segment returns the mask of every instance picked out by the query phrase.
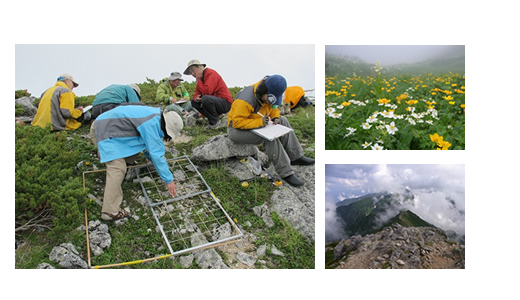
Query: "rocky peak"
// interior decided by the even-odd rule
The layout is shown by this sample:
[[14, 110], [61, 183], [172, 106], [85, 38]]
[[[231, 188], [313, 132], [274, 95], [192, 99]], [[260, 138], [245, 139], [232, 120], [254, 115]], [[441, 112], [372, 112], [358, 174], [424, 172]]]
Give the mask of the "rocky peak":
[[[399, 269], [465, 269], [465, 246], [451, 241], [443, 230], [433, 227], [405, 227], [396, 223], [374, 234], [370, 234], [363, 237], [359, 235], [353, 236], [348, 239], [340, 241], [334, 248], [334, 262], [328, 265], [333, 268], [344, 269], [382, 269], [386, 268]], [[332, 251], [329, 246], [327, 250]]]

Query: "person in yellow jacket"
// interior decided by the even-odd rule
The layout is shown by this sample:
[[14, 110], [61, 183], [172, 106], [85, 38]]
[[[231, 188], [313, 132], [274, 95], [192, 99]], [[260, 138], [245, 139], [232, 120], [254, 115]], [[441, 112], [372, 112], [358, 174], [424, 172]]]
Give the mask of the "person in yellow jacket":
[[291, 165], [311, 165], [315, 163], [314, 159], [305, 157], [303, 150], [293, 130], [292, 131], [271, 141], [263, 138], [251, 131], [251, 129], [259, 128], [267, 125], [271, 119], [274, 124], [280, 124], [291, 128], [289, 121], [283, 116], [281, 116], [277, 106], [282, 103], [282, 96], [287, 86], [285, 78], [280, 75], [272, 75], [265, 77], [260, 81], [253, 85], [244, 88], [237, 95], [228, 114], [228, 124], [227, 132], [230, 139], [237, 143], [248, 144], [263, 144], [269, 158], [272, 162], [278, 175], [289, 184], [293, 186], [301, 186], [305, 183], [293, 173], [294, 171]]
[[75, 95], [72, 90], [79, 85], [70, 74], [64, 74], [57, 78], [57, 81], [55, 85], [44, 92], [41, 97], [37, 112], [33, 120], [32, 125], [44, 128], [49, 124], [51, 124], [51, 131], [75, 130], [81, 126], [81, 122], [90, 120], [90, 113], [83, 113], [83, 107], [79, 107], [75, 108]]

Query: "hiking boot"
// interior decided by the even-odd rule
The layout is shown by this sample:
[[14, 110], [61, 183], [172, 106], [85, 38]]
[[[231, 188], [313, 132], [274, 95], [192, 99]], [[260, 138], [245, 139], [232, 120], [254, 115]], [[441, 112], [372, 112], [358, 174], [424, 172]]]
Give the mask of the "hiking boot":
[[282, 179], [284, 180], [292, 186], [299, 187], [304, 185], [304, 182], [299, 178], [295, 175], [293, 174], [289, 176]]
[[304, 156], [303, 156], [298, 159], [294, 161], [291, 161], [291, 165], [313, 165], [315, 164], [315, 160], [311, 158], [308, 158]]
[[123, 209], [124, 210], [120, 210], [118, 213], [114, 214], [111, 214], [106, 212], [102, 212], [102, 216], [100, 217], [105, 221], [114, 221], [126, 218], [131, 215], [130, 214], [129, 212]]
[[211, 125], [212, 124], [205, 126], [205, 129], [216, 129], [220, 127], [221, 122], [220, 118], [215, 124]]

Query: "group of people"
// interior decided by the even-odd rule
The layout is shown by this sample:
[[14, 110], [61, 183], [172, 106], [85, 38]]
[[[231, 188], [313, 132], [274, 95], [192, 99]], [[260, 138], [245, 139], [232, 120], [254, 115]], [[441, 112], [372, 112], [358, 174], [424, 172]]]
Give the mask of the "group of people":
[[46, 127], [49, 123], [52, 131], [71, 130], [79, 128], [81, 124], [91, 122], [91, 135], [93, 142], [98, 148], [101, 162], [106, 164], [106, 183], [101, 218], [108, 221], [126, 218], [130, 213], [120, 208], [123, 198], [122, 184], [127, 170], [127, 164], [135, 160], [136, 156], [142, 152], [154, 165], [172, 197], [176, 196], [176, 184], [165, 158], [165, 149], [163, 140], [167, 141], [179, 136], [183, 127], [182, 116], [202, 116], [207, 118], [209, 124], [206, 128], [217, 128], [222, 125], [221, 116], [228, 114], [227, 129], [228, 137], [236, 143], [247, 144], [263, 144], [268, 156], [280, 177], [292, 186], [301, 186], [305, 183], [295, 175], [292, 165], [314, 165], [314, 159], [305, 157], [302, 147], [293, 131], [271, 141], [267, 140], [252, 132], [251, 129], [263, 127], [271, 123], [292, 127], [286, 117], [281, 116], [277, 106], [281, 106], [287, 87], [287, 81], [280, 75], [266, 76], [256, 83], [241, 90], [233, 99], [226, 84], [220, 75], [214, 70], [197, 60], [190, 60], [183, 74], [193, 76], [196, 80], [196, 89], [192, 98], [182, 85], [182, 75], [178, 72], [174, 72], [168, 77], [162, 80], [157, 90], [156, 100], [168, 105], [163, 109], [142, 105], [140, 88], [135, 84], [122, 85], [114, 84], [103, 89], [96, 96], [92, 104], [91, 114], [82, 107], [75, 107], [73, 89], [79, 85], [70, 74], [64, 74], [58, 78], [56, 84], [42, 94], [37, 113], [33, 121], [34, 126]]

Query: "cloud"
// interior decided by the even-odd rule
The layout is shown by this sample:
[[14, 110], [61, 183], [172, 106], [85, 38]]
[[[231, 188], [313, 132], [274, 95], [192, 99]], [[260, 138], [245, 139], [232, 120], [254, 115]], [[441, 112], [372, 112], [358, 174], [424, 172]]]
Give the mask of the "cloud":
[[[436, 164], [394, 165], [379, 164], [381, 165], [326, 165], [326, 181], [327, 185], [326, 196], [327, 208], [332, 211], [333, 205], [341, 199], [377, 192], [388, 192], [396, 194], [409, 193], [414, 195], [415, 199], [414, 207], [406, 203], [399, 207], [394, 207], [383, 216], [381, 221], [385, 221], [396, 215], [402, 210], [409, 209], [426, 221], [445, 230], [452, 230], [461, 235], [465, 234], [465, 165]], [[331, 218], [327, 222], [337, 227], [336, 217], [329, 211], [325, 218]]]

